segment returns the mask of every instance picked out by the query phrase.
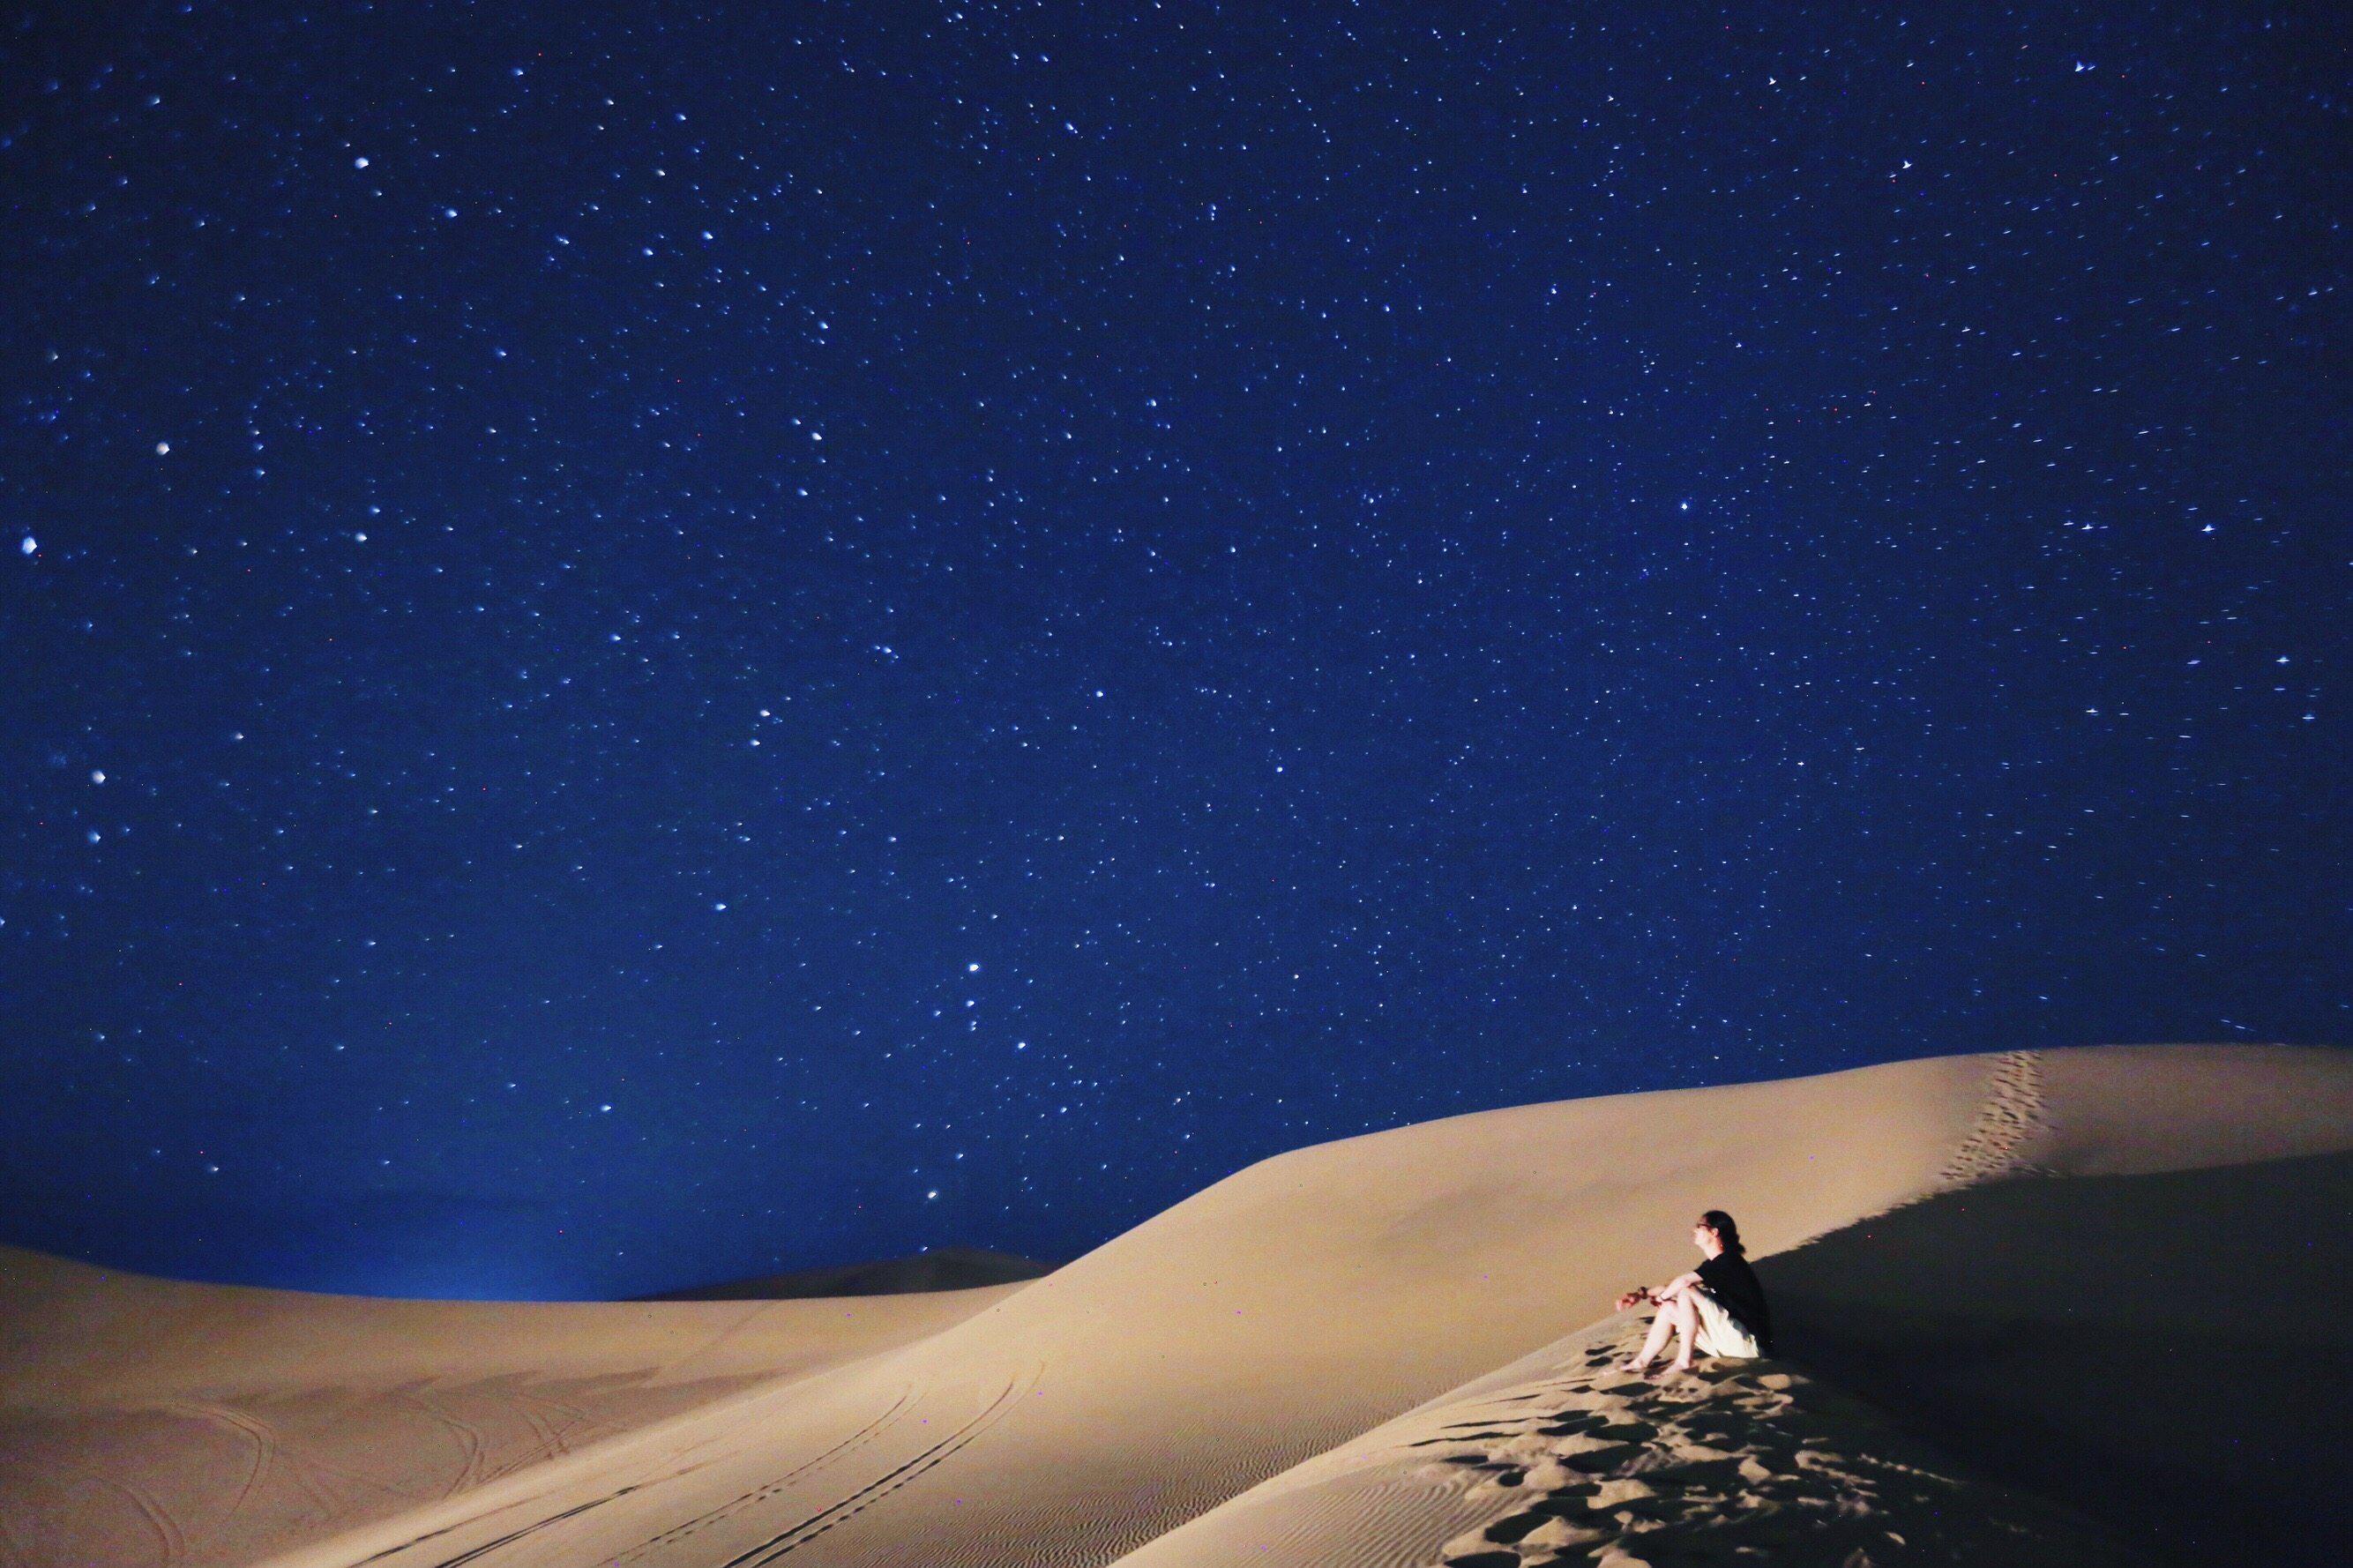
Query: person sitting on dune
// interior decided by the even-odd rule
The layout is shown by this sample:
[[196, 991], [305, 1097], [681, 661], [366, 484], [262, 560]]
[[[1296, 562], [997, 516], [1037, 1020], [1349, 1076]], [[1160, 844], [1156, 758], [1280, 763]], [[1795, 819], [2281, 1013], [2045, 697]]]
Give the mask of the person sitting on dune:
[[1644, 1287], [1624, 1293], [1616, 1303], [1620, 1311], [1646, 1302], [1660, 1307], [1640, 1353], [1623, 1363], [1623, 1371], [1646, 1377], [1671, 1334], [1681, 1335], [1677, 1352], [1669, 1371], [1688, 1370], [1696, 1355], [1752, 1358], [1770, 1353], [1770, 1319], [1762, 1287], [1746, 1259], [1735, 1221], [1724, 1211], [1710, 1210], [1694, 1226], [1693, 1239], [1704, 1257], [1699, 1267], [1658, 1288]]

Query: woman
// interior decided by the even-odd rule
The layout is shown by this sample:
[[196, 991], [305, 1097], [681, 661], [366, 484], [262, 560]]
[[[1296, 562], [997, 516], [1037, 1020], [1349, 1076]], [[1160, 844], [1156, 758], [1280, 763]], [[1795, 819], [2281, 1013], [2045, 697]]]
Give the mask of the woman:
[[1721, 1210], [1704, 1213], [1694, 1226], [1693, 1239], [1704, 1257], [1699, 1267], [1658, 1288], [1643, 1287], [1620, 1296], [1617, 1305], [1620, 1311], [1646, 1302], [1661, 1307], [1640, 1353], [1622, 1364], [1622, 1371], [1646, 1377], [1671, 1334], [1680, 1334], [1679, 1349], [1669, 1371], [1688, 1370], [1695, 1356], [1755, 1357], [1769, 1353], [1771, 1342], [1770, 1318], [1760, 1282], [1746, 1261], [1736, 1222]]

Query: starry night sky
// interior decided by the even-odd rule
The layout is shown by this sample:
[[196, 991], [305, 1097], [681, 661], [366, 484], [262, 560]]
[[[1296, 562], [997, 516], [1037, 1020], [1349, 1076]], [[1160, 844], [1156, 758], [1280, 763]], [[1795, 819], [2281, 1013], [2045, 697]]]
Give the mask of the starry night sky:
[[1298, 1144], [1495, 1105], [2028, 1045], [2353, 1036], [2348, 902], [2348, 61], [2317, 6], [995, 5], [45, 4], [0, 11], [0, 713], [9, 787], [0, 830], [0, 1237], [117, 1265], [255, 1282], [402, 1293], [595, 1297], [965, 1243], [1068, 1258], [1250, 1161]]

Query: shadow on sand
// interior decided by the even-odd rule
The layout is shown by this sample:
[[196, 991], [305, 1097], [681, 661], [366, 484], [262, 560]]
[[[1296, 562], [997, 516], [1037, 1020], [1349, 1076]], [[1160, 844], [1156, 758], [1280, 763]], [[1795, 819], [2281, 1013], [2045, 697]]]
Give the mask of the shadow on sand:
[[2353, 1154], [2129, 1177], [2023, 1177], [1939, 1195], [1757, 1262], [1776, 1305], [1780, 1350], [1982, 1470], [2075, 1509], [2158, 1556], [2212, 1563], [2333, 1565], [2353, 1561]]

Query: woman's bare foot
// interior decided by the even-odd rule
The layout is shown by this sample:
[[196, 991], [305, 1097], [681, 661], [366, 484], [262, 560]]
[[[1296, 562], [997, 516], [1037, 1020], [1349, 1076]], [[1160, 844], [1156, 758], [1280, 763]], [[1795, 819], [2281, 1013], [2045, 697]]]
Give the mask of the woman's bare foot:
[[1648, 1360], [1630, 1358], [1619, 1363], [1619, 1370], [1627, 1374], [1646, 1379], [1650, 1376], [1651, 1363]]
[[1668, 1365], [1662, 1375], [1670, 1375], [1691, 1372], [1693, 1365], [1692, 1361], [1687, 1359], [1678, 1359]]

